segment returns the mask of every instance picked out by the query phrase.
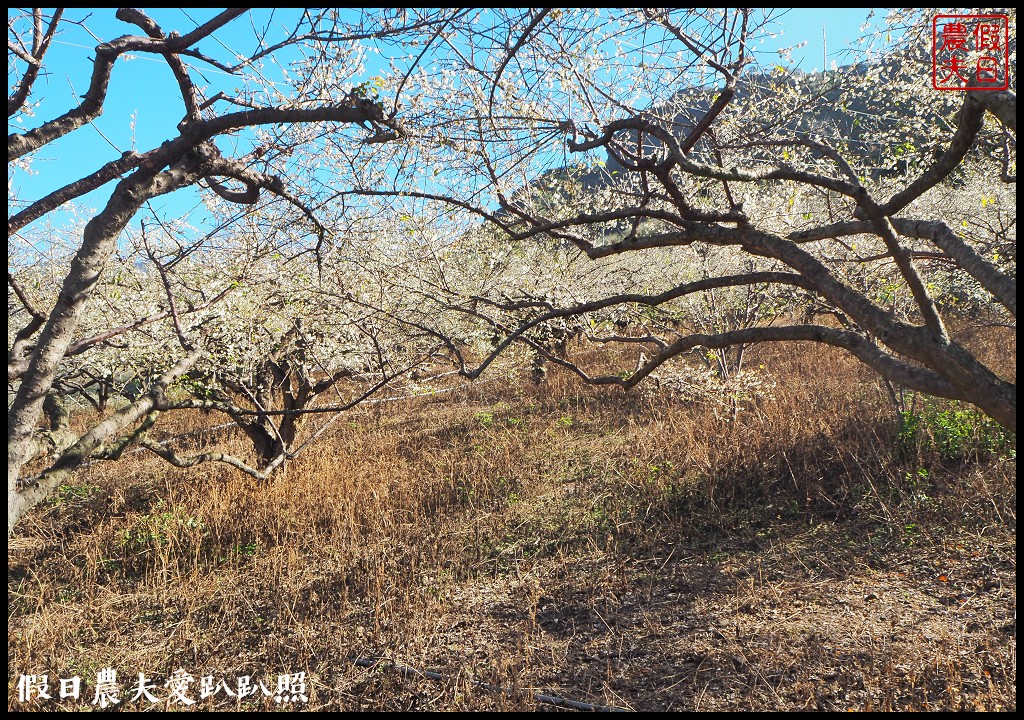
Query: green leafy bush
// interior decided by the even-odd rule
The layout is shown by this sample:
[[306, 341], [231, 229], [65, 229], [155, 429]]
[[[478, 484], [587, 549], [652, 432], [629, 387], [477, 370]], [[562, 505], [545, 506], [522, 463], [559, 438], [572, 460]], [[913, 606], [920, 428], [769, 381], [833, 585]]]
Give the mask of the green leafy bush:
[[920, 409], [912, 409], [901, 412], [898, 444], [904, 452], [914, 455], [938, 454], [945, 461], [964, 462], [974, 459], [982, 460], [996, 458], [1016, 458], [1016, 436], [972, 407], [957, 403], [928, 399]]

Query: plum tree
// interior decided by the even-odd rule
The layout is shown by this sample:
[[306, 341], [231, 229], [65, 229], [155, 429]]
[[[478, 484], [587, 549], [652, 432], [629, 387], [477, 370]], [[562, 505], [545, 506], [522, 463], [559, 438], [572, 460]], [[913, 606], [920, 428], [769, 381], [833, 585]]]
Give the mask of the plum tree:
[[[12, 196], [9, 206], [9, 314], [16, 325], [9, 333], [9, 389], [8, 432], [9, 532], [24, 512], [59, 485], [61, 478], [91, 456], [118, 456], [129, 441], [138, 440], [166, 405], [168, 388], [190, 373], [211, 376], [208, 367], [218, 352], [238, 365], [238, 357], [266, 350], [267, 337], [231, 353], [237, 328], [225, 321], [232, 305], [248, 303], [248, 313], [264, 311], [269, 303], [289, 303], [279, 275], [290, 271], [281, 261], [273, 267], [279, 276], [268, 279], [266, 258], [319, 252], [330, 234], [287, 172], [290, 147], [306, 138], [304, 127], [317, 126], [337, 143], [390, 142], [403, 135], [394, 112], [353, 89], [364, 81], [363, 42], [436, 32], [456, 11], [348, 13], [328, 9], [291, 12], [281, 27], [282, 15], [246, 18], [246, 9], [226, 9], [183, 33], [169, 32], [141, 10], [122, 8], [115, 17], [138, 32], [100, 41], [88, 61], [89, 89], [56, 116], [34, 125], [40, 78], [63, 68], [48, 67], [60, 29], [90, 22], [59, 9], [49, 15], [42, 9], [9, 12], [9, 117], [17, 121], [7, 143], [12, 186], [43, 147], [86, 148], [94, 121], [104, 112], [110, 91], [145, 94], [150, 87], [123, 87], [112, 81], [115, 67], [138, 55], [156, 57], [168, 67], [173, 84], [162, 92], [179, 94], [183, 117], [171, 135], [151, 149], [116, 149], [117, 156], [77, 177], [54, 174], [50, 192], [34, 200]], [[103, 416], [73, 441], [61, 440], [56, 460], [39, 473], [26, 477], [22, 470], [46, 448], [37, 444], [41, 414], [53, 393], [92, 386], [98, 402], [132, 365], [138, 366], [145, 381], [134, 385], [129, 404]], [[304, 339], [295, 326], [276, 333], [264, 328], [272, 346], [262, 371], [277, 370], [276, 388], [292, 383], [288, 402], [303, 404], [344, 374], [336, 367], [311, 384], [297, 376], [293, 347]], [[203, 187], [222, 222], [206, 232], [158, 215], [149, 201], [188, 187]], [[256, 442], [276, 446], [258, 448], [264, 465], [285, 459], [295, 420], [268, 421], [269, 407], [251, 411], [261, 419], [244, 425]], [[333, 76], [348, 83], [344, 91], [321, 92], [309, 87], [288, 88], [288, 65], [318, 64], [328, 46], [333, 47]], [[100, 209], [86, 214], [78, 230], [47, 234], [39, 229], [91, 191], [106, 190]], [[249, 34], [250, 53], [234, 53], [214, 33], [230, 30]], [[218, 91], [196, 81], [208, 68], [242, 86]], [[246, 239], [237, 222], [244, 216], [265, 218], [259, 237]], [[151, 216], [150, 237], [132, 221], [141, 212]], [[254, 137], [270, 140], [246, 152], [238, 149]], [[270, 207], [275, 220], [251, 211]], [[97, 303], [98, 288], [115, 294]], [[240, 422], [243, 408], [228, 408]], [[249, 393], [257, 405], [268, 396]], [[203, 457], [243, 465], [233, 458]], [[58, 101], [47, 95], [46, 111]], [[218, 141], [239, 151], [223, 152]]]
[[[436, 138], [433, 160], [426, 151], [407, 172], [408, 184], [388, 194], [408, 199], [421, 213], [434, 204], [473, 213], [510, 245], [550, 244], [601, 267], [611, 259], [630, 257], [636, 276], [598, 283], [562, 264], [563, 290], [538, 294], [516, 279], [486, 295], [437, 296], [443, 307], [475, 317], [503, 337], [480, 363], [463, 363], [462, 373], [475, 378], [512, 342], [519, 341], [592, 383], [633, 387], [669, 361], [697, 348], [718, 352], [758, 342], [809, 341], [843, 348], [887, 380], [907, 388], [971, 403], [1015, 431], [1015, 383], [999, 375], [950, 333], [948, 283], [980, 292], [1006, 325], [1015, 322], [1015, 97], [1012, 90], [937, 91], [931, 85], [929, 14], [892, 12], [883, 51], [860, 62], [809, 75], [758, 60], [757, 41], [770, 27], [771, 14], [747, 10], [509, 11], [485, 38], [466, 24], [447, 64], [421, 80], [419, 88], [435, 87], [435, 105], [421, 112], [420, 133], [429, 127]], [[616, 313], [635, 318], [612, 342], [644, 344], [650, 354], [639, 365], [611, 374], [591, 374], [535, 334], [551, 323], [606, 321]], [[688, 296], [724, 292], [733, 287], [771, 300], [742, 323], [698, 326], [668, 322]], [[525, 276], [536, 283], [552, 256]], [[458, 168], [437, 172], [424, 183], [423, 168]], [[701, 256], [718, 253], [710, 273]], [[803, 312], [781, 311], [796, 298]], [[1012, 10], [1007, 19], [1011, 39], [1016, 18]]]

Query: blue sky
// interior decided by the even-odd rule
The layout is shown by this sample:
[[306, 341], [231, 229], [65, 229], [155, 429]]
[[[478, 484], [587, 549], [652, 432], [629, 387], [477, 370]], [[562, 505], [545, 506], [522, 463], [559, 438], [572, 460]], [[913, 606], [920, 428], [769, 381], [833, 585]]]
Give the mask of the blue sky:
[[[12, 181], [21, 201], [33, 200], [99, 167], [129, 149], [147, 150], [176, 134], [175, 124], [182, 118], [182, 108], [170, 72], [162, 59], [143, 55], [118, 61], [115, 66], [104, 114], [88, 127], [35, 153], [32, 168], [35, 174], [18, 173]], [[870, 9], [832, 8], [777, 10], [774, 28], [780, 34], [758, 46], [760, 63], [795, 66], [808, 71], [849, 63], [848, 50], [862, 34], [861, 30]], [[72, 105], [72, 91], [79, 96], [87, 90], [93, 49], [98, 41], [82, 28], [71, 26], [57, 38], [47, 58], [50, 73], [38, 79], [32, 100], [42, 100], [34, 117], [17, 115], [9, 120], [9, 132], [17, 132], [62, 113]], [[116, 20], [111, 9], [69, 9], [67, 17], [84, 21], [91, 32], [104, 41], [127, 33], [137, 33], [139, 29]], [[233, 51], [246, 54], [252, 35], [247, 22], [242, 18], [236, 31], [230, 25], [199, 45], [203, 51], [221, 59]], [[219, 9], [148, 9], [147, 13], [165, 28], [185, 32], [215, 15]], [[155, 200], [153, 204], [182, 218], [199, 205], [197, 192], [183, 191]], [[209, 83], [208, 96], [220, 89], [233, 90], [238, 80], [206, 65], [196, 83]], [[99, 207], [109, 194], [111, 183], [81, 200], [82, 205]], [[790, 60], [774, 59], [776, 49], [807, 43], [793, 51]]]
[[[805, 41], [807, 45], [792, 51], [792, 63], [784, 63], [808, 72], [839, 66], [850, 63], [849, 50], [856, 46], [856, 40], [864, 34], [861, 29], [872, 10], [868, 8], [797, 8], [785, 10], [780, 9], [778, 22], [782, 33], [776, 40], [780, 47], [791, 46]], [[884, 10], [876, 11], [867, 32], [875, 28], [880, 20], [884, 24]], [[765, 50], [774, 50], [766, 43]]]

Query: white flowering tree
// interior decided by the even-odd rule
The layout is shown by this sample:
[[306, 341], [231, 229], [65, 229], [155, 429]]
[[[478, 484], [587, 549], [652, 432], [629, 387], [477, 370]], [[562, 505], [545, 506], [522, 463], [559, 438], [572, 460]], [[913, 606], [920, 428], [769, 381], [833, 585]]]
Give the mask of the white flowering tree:
[[[367, 45], [436, 34], [457, 12], [301, 10], [261, 15], [236, 8], [213, 14], [181, 32], [163, 27], [141, 10], [122, 8], [115, 13], [125, 34], [99, 38], [85, 66], [90, 78], [84, 95], [68, 94], [62, 109], [51, 85], [40, 91], [45, 78], [83, 70], [51, 64], [56, 40], [67, 27], [89, 28], [90, 15], [79, 11], [9, 11], [9, 297], [8, 436], [9, 534], [20, 517], [89, 457], [117, 457], [136, 440], [178, 464], [221, 459], [261, 476], [288, 457], [295, 434], [295, 414], [347, 374], [364, 373], [372, 390], [403, 370], [387, 348], [398, 343], [365, 311], [353, 318], [310, 297], [308, 278], [342, 267], [324, 265], [324, 252], [345, 228], [325, 224], [318, 216], [315, 166], [299, 171], [289, 155], [304, 142], [352, 148], [365, 144], [400, 142], [403, 132], [394, 110], [368, 96]], [[181, 119], [176, 129], [151, 148], [124, 147], [103, 135], [114, 150], [109, 159], [74, 176], [56, 176], [41, 197], [25, 197], [15, 190], [23, 176], [46, 167], [33, 161], [45, 147], [72, 156], [94, 143], [96, 123], [114, 92], [147, 96], [154, 88], [117, 85], [114, 69], [138, 57], [154, 58], [168, 69], [164, 98], [178, 97]], [[185, 459], [143, 436], [161, 412], [189, 405], [179, 394], [186, 385], [205, 395], [190, 400], [229, 413], [254, 441], [258, 468], [216, 453]], [[160, 212], [153, 199], [194, 187], [205, 195], [209, 215], [202, 228]], [[101, 416], [84, 432], [68, 438], [58, 398], [75, 393], [93, 401]], [[330, 87], [294, 83], [295, 73], [320, 64], [331, 47]], [[312, 306], [340, 312], [329, 329], [300, 321]], [[77, 209], [94, 190], [101, 196], [96, 212]], [[109, 408], [105, 401], [119, 389], [128, 389], [126, 401]], [[35, 463], [47, 452], [56, 455], [40, 471]], [[135, 132], [135, 117], [123, 117], [122, 124]], [[229, 78], [219, 90], [209, 78]], [[76, 211], [83, 222], [66, 229]], [[349, 406], [365, 393], [334, 404]], [[42, 426], [43, 411], [49, 411], [49, 430]], [[410, 343], [404, 358], [421, 351]], [[350, 355], [360, 360], [324, 363]], [[375, 354], [371, 363], [363, 349], [369, 345]], [[315, 342], [314, 332], [332, 342]]]
[[[518, 341], [590, 382], [631, 388], [686, 352], [711, 353], [724, 375], [750, 342], [807, 341], [843, 348], [893, 384], [972, 404], [1015, 431], [1015, 386], [954, 338], [948, 326], [958, 287], [976, 296], [1004, 324], [1015, 324], [1015, 95], [1012, 89], [941, 92], [931, 88], [930, 15], [891, 13], [883, 45], [861, 62], [811, 75], [794, 72], [755, 53], [758, 41], [772, 29], [771, 13], [746, 10], [537, 10], [498, 11], [443, 36], [451, 51], [420, 71], [406, 128], [425, 140], [394, 191], [365, 187], [364, 193], [391, 195], [422, 215], [442, 216], [445, 208], [473, 214], [493, 231], [491, 245], [518, 247], [530, 270], [506, 276], [488, 292], [434, 293], [441, 306], [473, 317], [496, 334], [493, 353], [462, 366], [462, 373], [475, 378], [509, 345]], [[561, 327], [609, 342], [639, 344], [646, 349], [637, 365], [595, 374], [566, 355], [556, 341]], [[703, 323], [684, 307], [697, 296], [704, 307], [719, 306]], [[1010, 78], [1015, 66], [1015, 41], [1010, 40]], [[1015, 14], [1010, 11], [1009, 38], [1015, 38]]]

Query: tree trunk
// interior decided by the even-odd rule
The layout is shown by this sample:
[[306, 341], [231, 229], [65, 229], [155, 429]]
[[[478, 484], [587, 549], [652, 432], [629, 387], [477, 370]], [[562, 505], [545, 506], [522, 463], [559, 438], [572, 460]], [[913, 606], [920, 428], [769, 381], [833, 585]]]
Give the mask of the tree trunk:
[[36, 430], [42, 414], [43, 405], [73, 337], [86, 302], [93, 291], [107, 262], [115, 249], [118, 236], [142, 205], [152, 198], [191, 183], [201, 175], [192, 167], [177, 167], [165, 172], [138, 172], [118, 184], [105, 208], [86, 225], [81, 246], [73, 260], [55, 304], [40, 334], [35, 348], [8, 412], [8, 488], [9, 492], [8, 533], [12, 533], [14, 525], [24, 512], [39, 499], [26, 504], [25, 495], [34, 493], [23, 493], [19, 481], [23, 466], [33, 458], [36, 452]]

